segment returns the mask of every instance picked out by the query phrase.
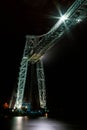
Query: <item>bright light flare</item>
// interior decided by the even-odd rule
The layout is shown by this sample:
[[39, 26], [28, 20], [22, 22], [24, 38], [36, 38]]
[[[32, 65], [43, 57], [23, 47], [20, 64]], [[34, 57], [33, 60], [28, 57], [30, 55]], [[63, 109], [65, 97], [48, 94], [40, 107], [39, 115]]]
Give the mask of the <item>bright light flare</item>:
[[61, 21], [64, 22], [66, 22], [64, 21], [68, 19], [66, 15], [62, 15], [60, 18]]
[[57, 17], [53, 16], [52, 18], [57, 19], [59, 20], [57, 22], [50, 31], [53, 31], [57, 29], [58, 27], [59, 29], [59, 26], [63, 23], [66, 29], [67, 29], [66, 20], [68, 20], [68, 14], [64, 13], [66, 14], [62, 14], [61, 10], [58, 8], [59, 16], [58, 17], [56, 16]]

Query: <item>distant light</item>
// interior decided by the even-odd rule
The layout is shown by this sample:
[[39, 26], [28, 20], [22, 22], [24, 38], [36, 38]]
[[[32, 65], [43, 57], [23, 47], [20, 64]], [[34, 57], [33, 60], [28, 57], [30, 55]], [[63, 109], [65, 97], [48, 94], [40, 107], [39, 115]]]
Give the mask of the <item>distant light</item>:
[[21, 105], [20, 105], [16, 108], [20, 109], [21, 107]]
[[14, 112], [14, 109], [12, 109], [12, 112]]
[[29, 107], [25, 106], [26, 109]]
[[9, 105], [6, 101], [3, 105], [4, 110], [5, 109], [9, 108]]
[[48, 113], [45, 113], [45, 117], [47, 118], [48, 117]]
[[77, 21], [76, 19], [77, 23], [81, 22], [81, 19], [77, 19]]

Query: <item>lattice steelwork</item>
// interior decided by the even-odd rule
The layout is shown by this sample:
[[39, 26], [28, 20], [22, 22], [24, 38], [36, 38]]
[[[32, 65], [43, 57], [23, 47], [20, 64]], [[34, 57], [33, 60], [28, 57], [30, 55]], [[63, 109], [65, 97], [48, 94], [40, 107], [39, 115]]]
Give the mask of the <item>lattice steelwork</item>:
[[28, 64], [28, 55], [30, 50], [28, 42], [26, 42], [26, 43], [24, 51], [23, 56], [21, 63], [19, 75], [18, 82], [17, 96], [16, 101], [14, 107], [15, 108], [20, 108], [21, 107], [23, 98], [25, 85], [27, 72]]
[[46, 108], [46, 93], [45, 82], [44, 71], [43, 67], [43, 63], [40, 59], [36, 64], [37, 64], [37, 73], [38, 87], [39, 93], [40, 107], [42, 108]]
[[45, 83], [44, 76], [42, 76], [43, 74], [42, 75], [43, 69], [42, 71], [43, 66], [41, 69], [41, 71], [40, 72], [40, 67], [38, 61], [45, 52], [46, 54], [46, 51], [56, 44], [61, 37], [62, 39], [63, 34], [70, 29], [72, 29], [75, 25], [84, 20], [87, 18], [87, 0], [75, 0], [75, 1], [69, 8], [63, 16], [61, 16], [59, 20], [57, 22], [47, 33], [40, 36], [31, 36], [27, 35], [26, 38], [26, 43], [23, 56], [21, 63], [21, 65], [19, 75], [18, 88], [17, 93], [17, 97], [15, 105], [17, 108], [21, 107], [24, 93], [26, 79], [28, 63], [31, 62], [32, 64], [37, 63], [37, 77], [39, 78], [38, 81], [39, 94], [40, 102], [41, 107], [46, 107], [46, 100]]
[[[63, 21], [61, 16], [60, 18], [56, 24], [51, 28], [49, 32], [40, 36], [39, 35], [40, 39], [34, 49], [36, 51], [29, 57], [31, 57], [30, 60], [34, 60], [34, 62], [35, 62], [49, 49], [57, 43], [59, 42], [57, 41], [61, 39], [65, 32], [73, 28], [74, 26], [75, 28], [75, 25], [81, 22], [87, 18], [87, 0], [76, 0], [70, 7], [63, 16], [64, 18], [65, 16], [65, 21], [64, 19]], [[35, 58], [36, 56], [36, 60]]]
[[[38, 42], [38, 40], [40, 37], [31, 36], [29, 37], [30, 36], [26, 37], [26, 42], [24, 50], [23, 57], [21, 63], [21, 65], [19, 74], [18, 85], [17, 96], [16, 101], [14, 107], [15, 108], [19, 108], [17, 109], [21, 108], [23, 99], [24, 92], [26, 80], [27, 73], [28, 67], [29, 61], [30, 63], [31, 61], [31, 66], [34, 62], [34, 60], [32, 60], [30, 61], [30, 57], [29, 59], [30, 55], [34, 52], [34, 47]], [[41, 61], [40, 61], [35, 64], [37, 64], [36, 68], [37, 67], [36, 69], [37, 73], [38, 89], [39, 93], [40, 107], [42, 108], [46, 108], [46, 94], [45, 85], [45, 81], [44, 74], [43, 65]], [[36, 56], [35, 59], [37, 58]]]

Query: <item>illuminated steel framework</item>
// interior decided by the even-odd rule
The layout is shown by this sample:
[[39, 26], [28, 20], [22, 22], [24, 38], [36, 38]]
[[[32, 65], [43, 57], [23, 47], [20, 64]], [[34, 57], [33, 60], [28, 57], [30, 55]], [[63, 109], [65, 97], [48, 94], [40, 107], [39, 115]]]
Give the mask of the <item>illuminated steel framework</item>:
[[64, 15], [60, 17], [60, 18], [54, 26], [45, 34], [38, 36], [31, 36], [27, 35], [26, 38], [26, 42], [24, 50], [23, 57], [21, 63], [18, 82], [17, 96], [16, 101], [14, 106], [15, 108], [19, 108], [23, 105], [22, 104], [24, 93], [25, 86], [27, 73], [28, 68], [28, 64], [31, 63], [31, 65], [34, 64], [36, 64], [37, 76], [38, 85], [39, 95], [40, 107], [42, 108], [46, 108], [46, 94], [45, 81], [43, 65], [42, 61], [40, 60], [41, 56], [43, 56], [50, 47], [54, 46], [60, 39], [64, 34], [67, 31], [73, 27], [80, 22], [86, 19], [87, 17], [87, 0], [75, 0], [75, 1], [69, 8]]

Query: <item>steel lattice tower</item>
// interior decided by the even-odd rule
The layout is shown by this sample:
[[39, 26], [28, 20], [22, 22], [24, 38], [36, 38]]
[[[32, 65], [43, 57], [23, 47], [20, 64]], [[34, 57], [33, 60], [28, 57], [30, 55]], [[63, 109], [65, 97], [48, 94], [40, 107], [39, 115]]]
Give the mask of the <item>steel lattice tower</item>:
[[46, 108], [46, 89], [45, 84], [44, 69], [42, 61], [40, 60], [41, 56], [43, 56], [50, 47], [54, 46], [66, 32], [73, 28], [75, 25], [81, 22], [87, 18], [87, 0], [75, 0], [75, 1], [69, 8], [66, 12], [67, 13], [63, 14], [57, 22], [47, 33], [40, 36], [31, 36], [27, 35], [26, 38], [26, 42], [24, 50], [23, 57], [21, 63], [18, 82], [17, 96], [16, 101], [14, 107], [16, 108], [20, 108], [22, 105], [23, 98], [24, 94], [26, 79], [28, 67], [28, 64], [31, 63], [31, 65], [34, 64], [36, 64], [37, 79], [38, 83], [39, 96], [40, 106], [42, 108]]
[[[31, 37], [32, 36], [28, 37], [30, 36], [26, 37], [26, 42], [24, 50], [23, 57], [21, 63], [19, 75], [18, 86], [17, 97], [16, 102], [14, 107], [16, 108], [20, 108], [22, 105], [22, 101], [23, 99], [25, 86], [27, 73], [28, 67], [29, 62], [31, 62], [31, 65], [34, 64], [34, 60], [38, 58], [36, 57], [34, 57], [33, 60], [30, 60], [29, 58], [31, 54], [32, 54], [34, 50], [34, 46], [37, 44], [38, 40], [39, 39], [33, 36]], [[38, 83], [39, 97], [40, 103], [40, 107], [42, 108], [46, 108], [46, 94], [45, 83], [44, 72], [43, 68], [43, 64], [41, 60], [37, 61], [36, 63], [37, 79]]]

